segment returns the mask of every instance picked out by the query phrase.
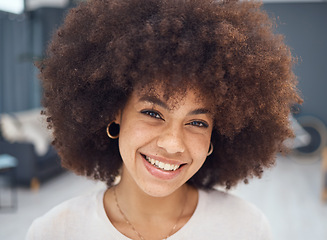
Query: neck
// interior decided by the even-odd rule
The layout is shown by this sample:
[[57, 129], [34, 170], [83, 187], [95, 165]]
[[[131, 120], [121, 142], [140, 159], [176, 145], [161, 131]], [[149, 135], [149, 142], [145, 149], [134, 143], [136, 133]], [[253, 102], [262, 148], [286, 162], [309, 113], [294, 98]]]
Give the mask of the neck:
[[162, 197], [155, 197], [148, 194], [138, 187], [138, 185], [128, 176], [122, 174], [121, 180], [119, 184], [109, 189], [106, 193], [104, 199], [104, 206], [108, 217], [117, 230], [126, 236], [132, 239], [162, 239], [173, 234], [185, 225], [192, 215], [197, 205], [198, 197], [198, 193], [196, 189], [185, 184], [178, 188], [173, 192]]
[[138, 221], [141, 217], [142, 218], [150, 220], [156, 218], [171, 218], [173, 219], [177, 217], [185, 206], [187, 201], [189, 189], [191, 187], [185, 184], [172, 193], [166, 196], [162, 197], [157, 197], [151, 196], [146, 193], [141, 189], [140, 189], [134, 181], [130, 181], [127, 176], [123, 176], [121, 181], [116, 187], [116, 192], [119, 203], [129, 216], [137, 216]]

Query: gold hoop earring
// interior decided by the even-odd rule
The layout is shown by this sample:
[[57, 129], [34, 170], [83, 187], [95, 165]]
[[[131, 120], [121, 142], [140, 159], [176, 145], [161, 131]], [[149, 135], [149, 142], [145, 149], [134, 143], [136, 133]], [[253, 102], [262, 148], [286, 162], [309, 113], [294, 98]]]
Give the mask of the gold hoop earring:
[[119, 127], [119, 124], [117, 124], [113, 121], [111, 122], [107, 125], [106, 131], [109, 138], [113, 139], [117, 139], [119, 136], [119, 131], [120, 130], [116, 129], [114, 130], [118, 132], [116, 135], [112, 135], [110, 132], [110, 128], [112, 125], [113, 124], [117, 125], [118, 127], [115, 128], [118, 128]]
[[213, 151], [214, 147], [213, 149], [213, 145], [214, 144], [210, 143], [209, 152], [208, 150], [207, 156], [211, 155]]

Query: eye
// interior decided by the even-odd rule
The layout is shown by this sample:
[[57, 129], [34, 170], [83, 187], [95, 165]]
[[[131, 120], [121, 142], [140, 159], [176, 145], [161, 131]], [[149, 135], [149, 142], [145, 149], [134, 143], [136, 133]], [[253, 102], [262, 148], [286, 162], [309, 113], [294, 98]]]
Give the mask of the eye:
[[202, 121], [193, 121], [188, 124], [194, 126], [199, 127], [208, 128], [209, 126], [206, 122]]
[[142, 110], [141, 113], [149, 116], [153, 118], [160, 119], [164, 119], [160, 116], [162, 115], [158, 112], [153, 110]]

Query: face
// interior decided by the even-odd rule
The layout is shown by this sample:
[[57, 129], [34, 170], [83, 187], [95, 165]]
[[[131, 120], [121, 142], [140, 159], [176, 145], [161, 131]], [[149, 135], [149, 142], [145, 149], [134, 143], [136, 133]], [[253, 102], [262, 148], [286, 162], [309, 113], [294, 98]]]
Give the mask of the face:
[[120, 124], [119, 143], [119, 147], [123, 163], [121, 183], [127, 183], [140, 189], [149, 195], [157, 197], [167, 196], [178, 189], [198, 171], [204, 162], [207, 156], [209, 148], [213, 122], [212, 116], [207, 106], [202, 102], [197, 101], [196, 94], [190, 90], [185, 97], [173, 108], [169, 102], [164, 101], [162, 97], [152, 97], [135, 92], [133, 93], [122, 111], [117, 118], [116, 123]]

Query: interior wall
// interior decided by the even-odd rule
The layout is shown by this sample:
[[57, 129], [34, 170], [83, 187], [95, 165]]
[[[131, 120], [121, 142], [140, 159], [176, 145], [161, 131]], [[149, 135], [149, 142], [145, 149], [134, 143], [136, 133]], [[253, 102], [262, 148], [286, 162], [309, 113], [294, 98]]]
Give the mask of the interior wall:
[[295, 72], [298, 77], [299, 85], [304, 102], [301, 108], [300, 115], [312, 115], [317, 117], [327, 124], [327, 40], [327, 1], [320, 3], [268, 3], [264, 4], [264, 8], [270, 16], [276, 18], [277, 27], [277, 31], [285, 35], [285, 42], [291, 47], [292, 55], [298, 58], [298, 62], [294, 69]]
[[64, 14], [66, 10], [61, 8], [41, 8], [37, 10], [18, 15], [0, 11], [0, 113], [4, 113], [22, 111], [38, 107], [40, 106], [41, 94], [41, 88], [40, 83], [37, 77], [38, 71], [34, 65], [34, 62], [40, 60], [44, 54], [45, 48], [54, 29], [62, 22]]

